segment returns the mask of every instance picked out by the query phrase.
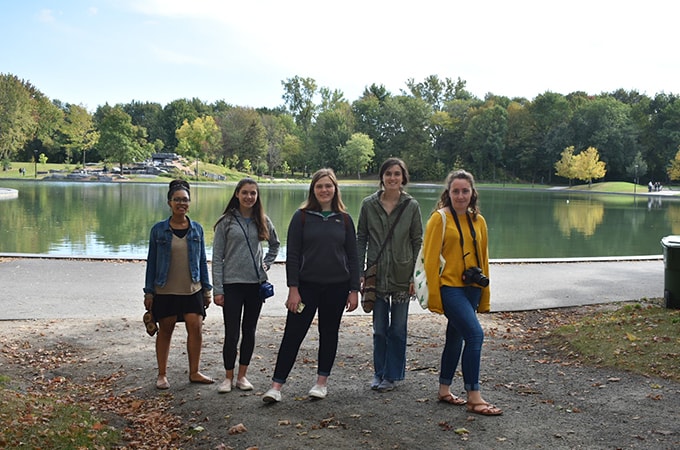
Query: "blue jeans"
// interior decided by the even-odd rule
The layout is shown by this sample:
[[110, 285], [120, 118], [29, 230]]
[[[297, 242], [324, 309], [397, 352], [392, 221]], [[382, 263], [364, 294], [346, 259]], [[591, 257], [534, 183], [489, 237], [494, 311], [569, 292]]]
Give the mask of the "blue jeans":
[[451, 385], [462, 352], [462, 360], [461, 364], [465, 391], [476, 391], [480, 390], [479, 382], [480, 370], [481, 350], [484, 337], [483, 330], [478, 320], [476, 312], [481, 298], [481, 289], [476, 287], [453, 287], [443, 286], [441, 290], [442, 302], [444, 313], [448, 320], [446, 332], [446, 340], [441, 360], [441, 368], [439, 382], [444, 385]]
[[394, 303], [389, 300], [378, 297], [374, 305], [373, 314], [373, 344], [374, 349], [373, 353], [375, 376], [381, 379], [386, 379], [390, 381], [396, 381], [403, 380], [405, 375], [407, 330], [407, 325], [409, 302]]

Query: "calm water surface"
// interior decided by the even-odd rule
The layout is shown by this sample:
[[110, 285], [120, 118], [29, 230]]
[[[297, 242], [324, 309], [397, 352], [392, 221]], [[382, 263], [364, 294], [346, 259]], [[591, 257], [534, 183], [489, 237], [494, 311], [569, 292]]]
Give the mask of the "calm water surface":
[[[556, 191], [480, 189], [480, 206], [489, 226], [490, 252], [491, 259], [661, 255], [660, 239], [665, 236], [680, 233], [680, 198], [605, 194], [581, 194]], [[50, 182], [42, 181], [1, 181], [0, 186], [20, 190], [18, 199], [0, 200], [0, 253], [29, 253], [50, 255], [145, 258], [148, 246], [148, 234], [152, 224], [170, 215], [166, 200], [167, 184]], [[279, 259], [285, 259], [285, 242], [288, 223], [293, 213], [306, 197], [309, 185], [261, 185], [263, 203], [277, 230], [283, 245]], [[213, 237], [212, 226], [223, 210], [235, 186], [195, 185], [192, 189], [191, 218], [204, 225], [210, 255]], [[408, 191], [419, 201], [425, 224], [443, 188], [437, 186], [409, 185]], [[375, 190], [375, 186], [341, 186], [342, 197], [352, 217], [357, 219], [361, 200]]]

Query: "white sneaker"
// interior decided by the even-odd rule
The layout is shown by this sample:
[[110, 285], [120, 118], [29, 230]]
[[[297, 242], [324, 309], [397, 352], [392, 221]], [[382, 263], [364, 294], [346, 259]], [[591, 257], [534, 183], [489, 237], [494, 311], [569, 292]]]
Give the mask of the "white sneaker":
[[308, 395], [313, 398], [322, 399], [326, 398], [327, 394], [327, 387], [316, 384], [315, 385], [309, 392]]
[[263, 401], [266, 403], [271, 403], [280, 402], [282, 398], [281, 393], [280, 391], [272, 388], [265, 393], [263, 397]]
[[236, 387], [244, 391], [249, 391], [254, 389], [253, 385], [244, 377], [245, 378], [238, 379], [236, 382]]
[[218, 386], [218, 393], [226, 393], [231, 392], [232, 388], [232, 380], [227, 378]]

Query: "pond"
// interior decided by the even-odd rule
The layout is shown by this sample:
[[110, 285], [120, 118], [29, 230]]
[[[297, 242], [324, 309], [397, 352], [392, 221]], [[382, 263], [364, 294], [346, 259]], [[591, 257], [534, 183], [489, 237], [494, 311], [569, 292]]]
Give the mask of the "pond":
[[[480, 208], [489, 225], [489, 249], [491, 259], [565, 258], [661, 255], [660, 239], [666, 235], [680, 234], [680, 198], [660, 196], [578, 193], [560, 190], [508, 189], [482, 189], [480, 193]], [[22, 181], [4, 180], [1, 187], [19, 190], [18, 198], [0, 199], [0, 253], [18, 253], [84, 257], [145, 258], [148, 246], [148, 233], [154, 223], [167, 217], [170, 211], [166, 203], [167, 184]], [[282, 185], [262, 185], [261, 189], [262, 201], [282, 240], [282, 249], [278, 258], [284, 261], [286, 232], [290, 217], [307, 196], [308, 184]], [[212, 227], [233, 193], [234, 185], [199, 184], [192, 187], [191, 218], [204, 225], [209, 255], [213, 238]], [[408, 191], [420, 202], [424, 224], [430, 215], [443, 188], [432, 185], [408, 185]], [[376, 189], [375, 185], [341, 185], [341, 193], [352, 217], [357, 219], [361, 200]]]

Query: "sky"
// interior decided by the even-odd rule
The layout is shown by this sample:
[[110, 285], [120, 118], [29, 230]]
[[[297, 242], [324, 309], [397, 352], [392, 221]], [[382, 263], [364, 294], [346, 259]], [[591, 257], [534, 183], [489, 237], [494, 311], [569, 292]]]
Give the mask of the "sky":
[[0, 13], [0, 73], [14, 75], [31, 83], [50, 99], [84, 106], [91, 111], [106, 103], [155, 102], [163, 105], [180, 98], [197, 98], [208, 103], [221, 100], [236, 106], [274, 108], [283, 104], [283, 82], [296, 76], [314, 79], [318, 86], [341, 91], [350, 103], [359, 98], [368, 85], [384, 85], [392, 94], [400, 94], [409, 79], [419, 82], [431, 75], [465, 81], [467, 90], [481, 99], [487, 94], [532, 99], [547, 91], [565, 94], [581, 90], [591, 95], [622, 89], [652, 96], [662, 92], [680, 94], [680, 60], [677, 47], [677, 7], [669, 0], [647, 0], [643, 2], [617, 2], [610, 0], [547, 1], [543, 0], [421, 0], [417, 1], [347, 0], [340, 2], [285, 0], [3, 0]]

